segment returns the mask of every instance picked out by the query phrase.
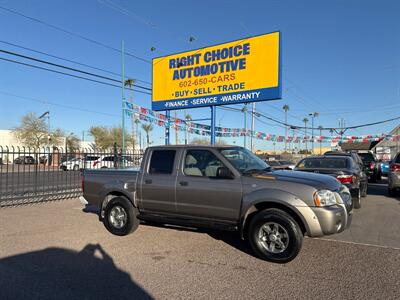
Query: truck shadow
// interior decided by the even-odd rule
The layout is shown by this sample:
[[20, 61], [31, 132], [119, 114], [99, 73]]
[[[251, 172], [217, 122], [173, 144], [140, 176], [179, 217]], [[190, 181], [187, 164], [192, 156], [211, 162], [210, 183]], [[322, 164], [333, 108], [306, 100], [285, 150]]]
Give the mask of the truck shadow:
[[192, 232], [203, 234], [206, 234], [212, 238], [216, 240], [221, 241], [236, 249], [254, 257], [256, 257], [249, 244], [248, 241], [241, 239], [238, 232], [227, 231], [208, 229], [179, 226], [158, 223], [152, 222], [141, 222], [141, 226], [143, 225], [147, 226], [171, 229], [174, 230]]
[[118, 299], [154, 299], [147, 292], [132, 280], [129, 274], [117, 268], [112, 259], [99, 244], [88, 244], [79, 252], [61, 248], [49, 248], [42, 250], [20, 254], [0, 259], [0, 291], [1, 299]]

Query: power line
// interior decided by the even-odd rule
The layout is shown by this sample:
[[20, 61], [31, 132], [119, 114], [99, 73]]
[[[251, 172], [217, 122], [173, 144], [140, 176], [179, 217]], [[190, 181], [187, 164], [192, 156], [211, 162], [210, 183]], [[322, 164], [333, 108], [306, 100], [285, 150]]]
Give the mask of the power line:
[[[72, 77], [80, 79], [97, 83], [109, 86], [118, 87], [116, 88], [121, 88], [121, 86], [93, 79], [92, 79], [85, 77], [67, 73], [54, 70], [34, 65], [21, 62], [18, 61], [0, 57], [0, 61], [1, 60], [26, 66], [43, 70], [55, 73]], [[135, 91], [141, 93], [149, 95], [151, 95], [151, 93], [146, 92], [139, 90], [127, 88], [127, 89]]]
[[73, 110], [88, 112], [98, 114], [115, 117], [120, 117], [120, 114], [112, 114], [104, 112], [95, 111], [82, 108], [60, 104], [53, 102], [42, 100], [37, 99], [29, 97], [17, 95], [12, 93], [9, 93], [4, 91], [0, 91], [0, 93], [5, 95], [14, 97], [26, 100], [45, 104], [49, 105], [56, 106]]
[[[121, 53], [121, 50], [108, 45], [90, 38], [84, 36], [62, 28], [58, 26], [54, 25], [51, 24], [36, 18], [28, 16], [19, 12], [0, 6], [0, 10], [1, 9], [10, 13], [30, 20], [41, 24], [56, 30], [70, 35], [81, 39], [92, 43], [105, 48], [112, 50], [116, 52]], [[124, 52], [124, 54], [131, 57], [136, 59], [147, 63], [151, 63], [151, 61], [133, 54], [128, 52]]]
[[[121, 74], [90, 65], [61, 57], [41, 51], [37, 50], [27, 47], [8, 42], [0, 40], [0, 43], [26, 50], [43, 55], [50, 57], [68, 62], [82, 66], [96, 70], [121, 77]], [[135, 78], [135, 81], [140, 82], [151, 85], [151, 82], [150, 82]], [[131, 76], [126, 76], [129, 78], [134, 78]]]
[[[62, 65], [39, 59], [33, 57], [20, 54], [13, 52], [0, 49], [0, 52], [19, 57], [49, 65], [61, 68], [91, 76], [111, 81], [119, 83], [122, 81], [108, 77], [100, 75], [70, 67]], [[144, 87], [139, 85], [133, 84], [133, 86], [147, 90], [151, 91], [151, 88]]]

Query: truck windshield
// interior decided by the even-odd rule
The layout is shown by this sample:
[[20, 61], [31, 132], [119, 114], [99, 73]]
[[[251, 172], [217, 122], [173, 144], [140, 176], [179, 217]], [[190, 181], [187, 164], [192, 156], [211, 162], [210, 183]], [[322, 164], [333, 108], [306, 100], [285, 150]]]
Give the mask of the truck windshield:
[[235, 147], [231, 148], [220, 148], [220, 152], [225, 158], [229, 160], [232, 165], [242, 174], [250, 174], [255, 172], [266, 171], [271, 170], [271, 167], [261, 159], [248, 150], [244, 148], [240, 147]]

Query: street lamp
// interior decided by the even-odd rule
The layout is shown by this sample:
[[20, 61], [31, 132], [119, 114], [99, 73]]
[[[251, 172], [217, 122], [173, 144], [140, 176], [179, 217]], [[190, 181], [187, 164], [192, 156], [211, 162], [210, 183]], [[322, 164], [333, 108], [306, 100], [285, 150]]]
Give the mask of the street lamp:
[[309, 115], [312, 119], [312, 153], [314, 153], [314, 118], [315, 118], [319, 115], [318, 112], [312, 112], [314, 113], [310, 113]]
[[48, 142], [50, 143], [51, 138], [50, 129], [50, 111], [47, 111], [45, 112], [37, 118], [40, 119], [42, 119], [46, 117], [47, 115], [48, 127]]
[[242, 109], [241, 111], [244, 115], [244, 130], [245, 128], [244, 137], [244, 148], [246, 148], [246, 137], [247, 129], [246, 118], [247, 110], [247, 106], [245, 105]]

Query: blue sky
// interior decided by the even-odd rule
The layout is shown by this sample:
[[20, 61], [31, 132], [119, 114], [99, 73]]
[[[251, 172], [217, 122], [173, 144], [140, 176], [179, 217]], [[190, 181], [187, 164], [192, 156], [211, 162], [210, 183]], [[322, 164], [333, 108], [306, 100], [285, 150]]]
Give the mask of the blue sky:
[[[283, 99], [257, 104], [257, 109], [267, 115], [284, 120], [282, 106], [287, 103], [290, 107], [288, 123], [300, 125], [306, 114], [316, 111], [321, 114], [315, 121], [315, 126], [322, 125], [326, 127], [337, 126], [339, 118], [344, 118], [347, 125], [356, 125], [400, 116], [400, 1], [282, 1], [124, 1], [118, 0], [56, 1], [22, 1], [0, 0], [0, 6], [8, 8], [114, 47], [119, 48], [124, 39], [126, 51], [149, 60], [155, 57], [278, 30], [282, 31]], [[40, 114], [50, 109], [52, 126], [80, 135], [92, 125], [119, 125], [121, 121], [121, 89], [101, 85], [0, 61], [0, 129], [15, 128], [21, 116], [30, 111]], [[119, 73], [121, 69], [121, 58], [119, 53], [15, 15], [0, 9], [0, 41], [12, 43]], [[125, 72], [128, 76], [151, 83], [151, 64], [126, 56]], [[217, 123], [225, 127], [241, 127], [243, 116], [239, 113], [217, 109]], [[398, 124], [392, 123], [350, 131], [351, 135], [372, 134], [386, 132]], [[0, 49], [18, 52], [78, 68], [82, 67], [16, 48], [0, 42]], [[284, 129], [265, 119], [262, 123], [256, 120], [256, 130], [277, 134], [284, 134]], [[134, 103], [151, 108], [151, 96], [134, 93]], [[195, 118], [209, 117], [208, 107], [188, 111]], [[156, 128], [153, 140], [159, 144], [162, 140], [162, 129]], [[271, 144], [257, 140], [256, 149], [272, 148]], [[22, 99], [8, 94], [33, 98], [44, 102]], [[227, 140], [241, 145], [243, 139]], [[194, 42], [187, 41], [191, 35], [197, 38]], [[0, 57], [16, 59], [1, 53]], [[63, 106], [47, 105], [46, 101]], [[178, 117], [183, 117], [183, 112], [177, 111]], [[64, 106], [84, 109], [71, 109]], [[149, 51], [154, 46], [156, 51]]]

